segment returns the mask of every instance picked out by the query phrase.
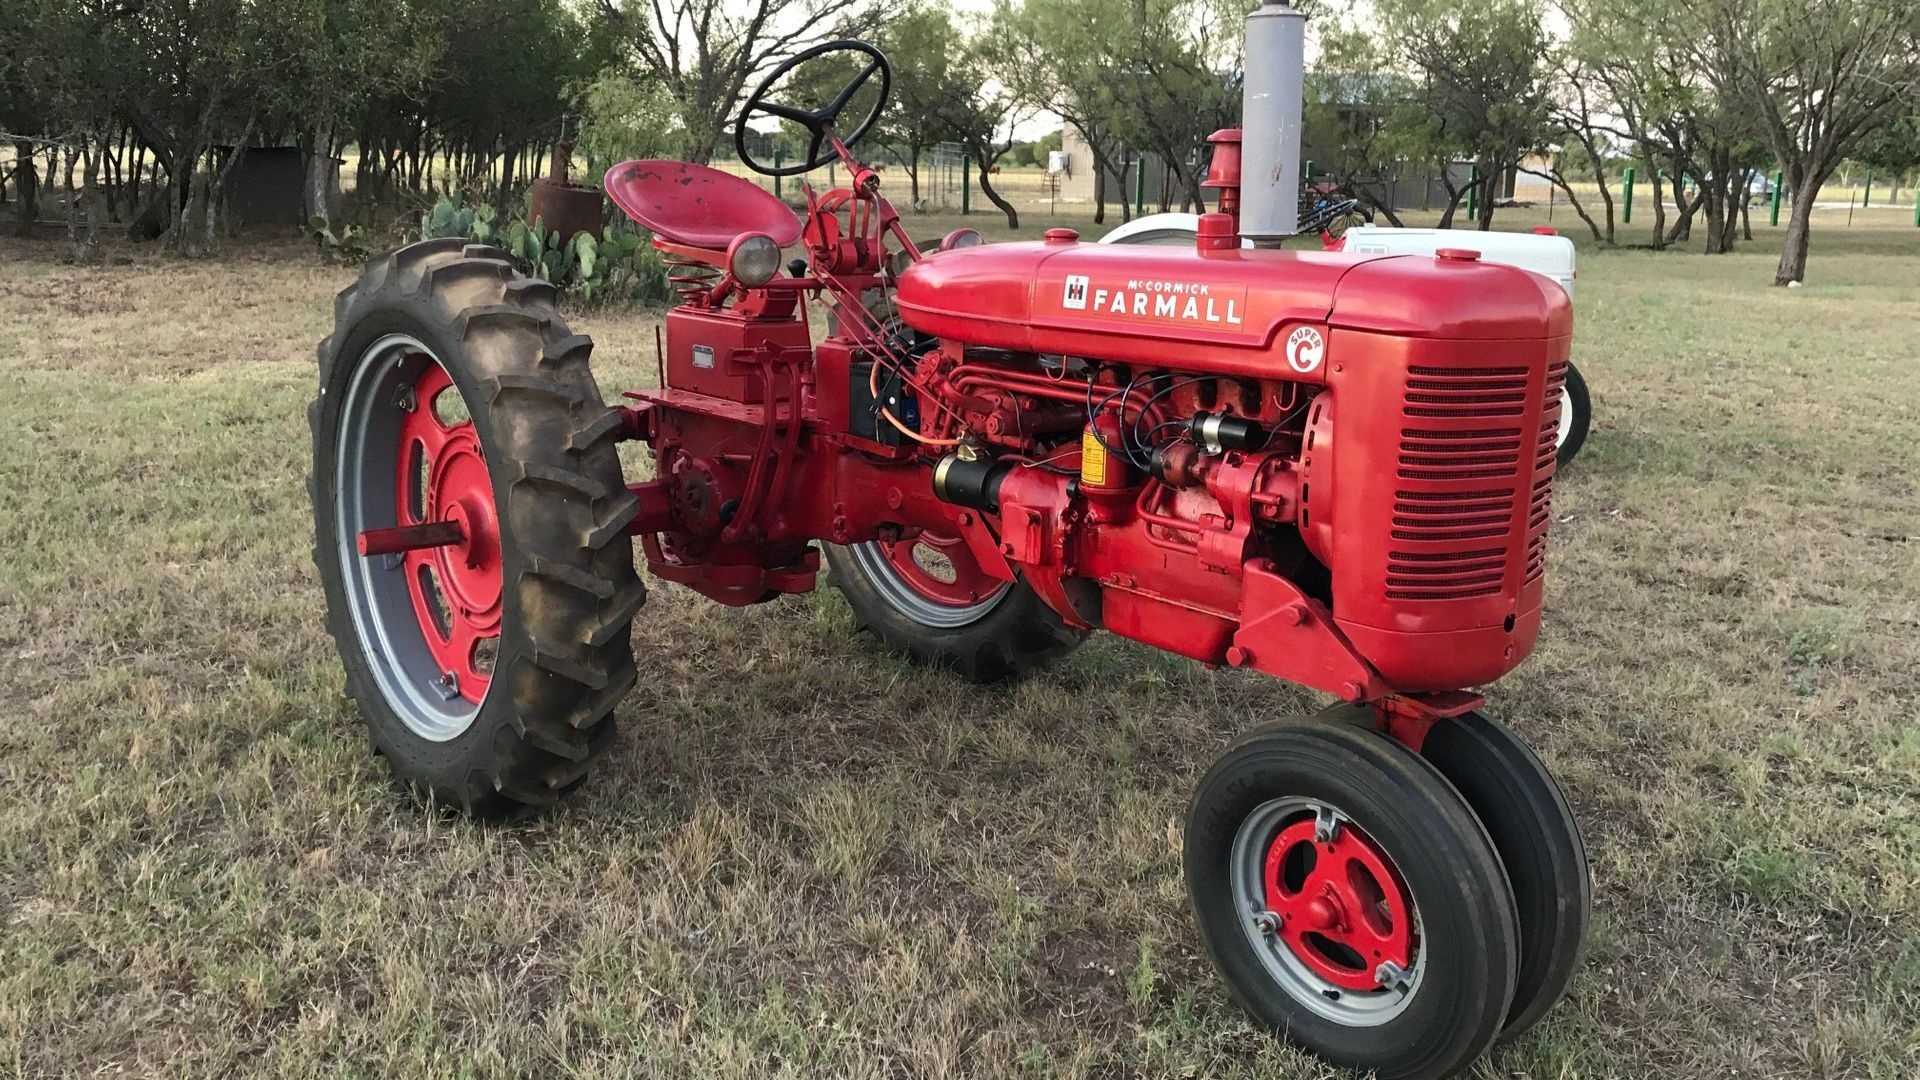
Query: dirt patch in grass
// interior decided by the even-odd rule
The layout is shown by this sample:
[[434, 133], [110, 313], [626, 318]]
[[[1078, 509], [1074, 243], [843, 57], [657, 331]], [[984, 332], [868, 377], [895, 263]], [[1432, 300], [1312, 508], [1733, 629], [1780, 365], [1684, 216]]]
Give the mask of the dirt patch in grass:
[[[1307, 1077], [1325, 1071], [1250, 1029], [1200, 956], [1179, 878], [1177, 829], [1196, 772], [1238, 730], [1320, 704], [1311, 694], [1239, 673], [1211, 673], [1121, 641], [1098, 638], [1045, 678], [984, 692], [878, 654], [831, 591], [735, 612], [659, 584], [635, 638], [645, 678], [621, 711], [622, 743], [581, 792], [544, 820], [489, 830], [421, 809], [393, 790], [347, 704], [322, 621], [304, 490], [314, 349], [347, 276], [298, 247], [258, 244], [218, 262], [177, 262], [138, 252], [103, 270], [63, 266], [56, 245], [0, 245], [0, 632], [0, 1064], [24, 1074], [436, 1074]], [[1531, 739], [1562, 779], [1589, 835], [1598, 911], [1589, 957], [1565, 1005], [1485, 1068], [1524, 1076], [1906, 1076], [1920, 1071], [1920, 730], [1911, 711], [1920, 656], [1920, 293], [1920, 229], [1823, 229], [1807, 289], [1772, 290], [1768, 243], [1729, 258], [1584, 251], [1579, 285], [1577, 358], [1595, 394], [1595, 434], [1557, 490], [1547, 626], [1535, 658], [1491, 691], [1491, 708]], [[579, 315], [607, 390], [653, 381], [653, 314]]]

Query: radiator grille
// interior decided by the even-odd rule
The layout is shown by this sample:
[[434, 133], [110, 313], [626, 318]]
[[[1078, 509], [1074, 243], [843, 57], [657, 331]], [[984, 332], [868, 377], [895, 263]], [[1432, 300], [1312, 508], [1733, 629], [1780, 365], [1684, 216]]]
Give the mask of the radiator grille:
[[1529, 508], [1525, 575], [1522, 584], [1530, 584], [1543, 576], [1547, 533], [1551, 518], [1551, 487], [1557, 449], [1557, 438], [1568, 366], [1567, 361], [1556, 361], [1549, 366], [1545, 391], [1547, 407], [1543, 412], [1535, 450], [1534, 475], [1538, 478], [1532, 486]]
[[[1512, 556], [1517, 553], [1516, 532], [1525, 528], [1528, 580], [1538, 576], [1537, 562], [1543, 560], [1550, 479], [1535, 482], [1524, 516], [1519, 505], [1525, 477], [1539, 475], [1543, 444], [1546, 467], [1551, 468], [1558, 411], [1551, 409], [1538, 431], [1525, 430], [1519, 423], [1530, 407], [1527, 366], [1463, 368], [1415, 366], [1408, 369], [1402, 410], [1405, 421], [1399, 444], [1386, 594], [1389, 599], [1433, 601], [1464, 600], [1501, 593]], [[1562, 362], [1550, 372], [1549, 402], [1555, 402], [1566, 373]]]

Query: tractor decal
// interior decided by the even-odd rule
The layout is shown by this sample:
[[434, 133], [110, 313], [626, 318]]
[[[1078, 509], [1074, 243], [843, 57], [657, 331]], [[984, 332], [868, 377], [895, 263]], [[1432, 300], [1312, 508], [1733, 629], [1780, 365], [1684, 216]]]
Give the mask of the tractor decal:
[[[1057, 288], [1059, 313], [1078, 312], [1112, 319], [1164, 324], [1239, 327], [1245, 324], [1248, 291], [1246, 285], [1143, 279], [1117, 279], [1110, 284], [1097, 283], [1086, 275], [1069, 274]], [[1044, 287], [1040, 294], [1052, 296], [1056, 290]], [[1035, 314], [1046, 315], [1045, 304]]]

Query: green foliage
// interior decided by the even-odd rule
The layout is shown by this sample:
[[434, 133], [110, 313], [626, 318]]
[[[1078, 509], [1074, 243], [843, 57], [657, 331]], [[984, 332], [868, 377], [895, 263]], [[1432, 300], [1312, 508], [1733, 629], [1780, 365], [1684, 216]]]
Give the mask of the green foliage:
[[530, 221], [523, 211], [501, 224], [491, 206], [468, 207], [456, 192], [422, 214], [415, 238], [460, 237], [503, 248], [531, 275], [544, 279], [583, 303], [660, 302], [670, 297], [665, 265], [643, 232], [623, 224], [609, 225], [599, 237], [585, 231], [564, 242], [561, 234], [537, 220]]
[[1050, 152], [1060, 150], [1063, 143], [1064, 131], [1054, 131], [1035, 140], [1014, 142], [1008, 153], [1008, 159], [1011, 164], [1018, 167], [1043, 167], [1047, 164]]
[[1900, 177], [1920, 167], [1920, 110], [1907, 115], [1895, 117], [1877, 126], [1862, 138], [1852, 157], [1861, 164], [1880, 171], [1883, 176]]
[[316, 244], [323, 258], [329, 261], [347, 265], [364, 264], [380, 253], [380, 248], [362, 227], [350, 223], [337, 231], [329, 228], [324, 218], [314, 217], [308, 223], [307, 234]]
[[497, 243], [498, 233], [494, 226], [497, 215], [493, 207], [485, 205], [467, 206], [461, 192], [455, 191], [436, 202], [421, 218], [418, 234], [419, 239], [454, 238], [471, 239], [479, 243]]
[[657, 82], [636, 80], [616, 67], [604, 69], [580, 89], [575, 100], [581, 116], [574, 148], [587, 158], [586, 184], [597, 184], [607, 168], [622, 161], [640, 158], [676, 156], [680, 141], [675, 134], [678, 123], [678, 107], [671, 96]]

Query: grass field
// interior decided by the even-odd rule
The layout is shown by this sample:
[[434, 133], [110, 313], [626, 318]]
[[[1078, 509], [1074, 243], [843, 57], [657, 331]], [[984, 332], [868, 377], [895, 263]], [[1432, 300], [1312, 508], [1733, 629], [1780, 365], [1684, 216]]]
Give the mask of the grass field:
[[[1201, 956], [1178, 876], [1177, 830], [1195, 776], [1236, 731], [1322, 704], [1313, 695], [1239, 672], [1212, 672], [1112, 639], [1095, 639], [1049, 677], [985, 692], [879, 654], [832, 590], [736, 612], [660, 584], [635, 634], [643, 685], [620, 710], [623, 740], [587, 786], [554, 814], [519, 828], [484, 828], [427, 813], [393, 791], [365, 744], [322, 621], [304, 488], [314, 349], [348, 274], [289, 244], [245, 242], [219, 261], [177, 263], [140, 250], [101, 270], [64, 266], [62, 245], [0, 244], [0, 1069], [25, 1075], [984, 1076], [1311, 1077], [1320, 1070], [1248, 1028]], [[1597, 914], [1588, 959], [1567, 1001], [1535, 1032], [1480, 1066], [1487, 1076], [1911, 1077], [1920, 1072], [1920, 481], [1920, 230], [1893, 215], [1816, 229], [1810, 286], [1776, 291], [1767, 239], [1732, 257], [1585, 251], [1580, 271], [1576, 357], [1596, 395], [1593, 440], [1558, 486], [1546, 629], [1535, 657], [1490, 692], [1490, 707], [1533, 741], [1566, 784], [1592, 849]], [[585, 313], [603, 388], [642, 383], [652, 372], [652, 315]]]

